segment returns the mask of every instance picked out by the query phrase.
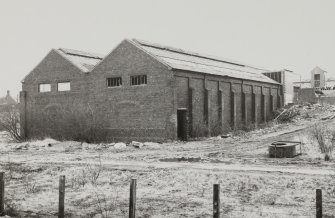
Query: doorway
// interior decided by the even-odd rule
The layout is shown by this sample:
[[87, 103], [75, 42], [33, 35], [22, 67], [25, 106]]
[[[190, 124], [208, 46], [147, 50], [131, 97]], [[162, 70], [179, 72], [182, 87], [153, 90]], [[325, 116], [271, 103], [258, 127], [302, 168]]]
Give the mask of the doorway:
[[178, 109], [177, 112], [177, 135], [178, 139], [183, 140], [181, 141], [186, 141], [188, 140], [188, 136], [187, 120], [187, 110], [185, 109]]

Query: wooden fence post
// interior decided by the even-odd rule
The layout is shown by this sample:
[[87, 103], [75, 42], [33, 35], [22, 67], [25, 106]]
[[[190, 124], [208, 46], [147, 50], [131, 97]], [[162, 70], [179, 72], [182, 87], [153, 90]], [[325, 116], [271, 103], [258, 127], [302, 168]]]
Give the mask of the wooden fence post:
[[219, 218], [220, 216], [220, 185], [218, 184], [214, 184], [213, 189], [213, 218]]
[[5, 172], [0, 172], [0, 216], [1, 216], [5, 215], [4, 204], [5, 188], [4, 173]]
[[322, 190], [320, 189], [316, 189], [316, 218], [322, 218]]
[[59, 179], [59, 205], [58, 218], [64, 218], [64, 209], [65, 193], [65, 176], [63, 175], [61, 175]]
[[130, 187], [130, 191], [129, 208], [129, 218], [135, 218], [136, 204], [136, 179], [132, 179], [131, 182]]

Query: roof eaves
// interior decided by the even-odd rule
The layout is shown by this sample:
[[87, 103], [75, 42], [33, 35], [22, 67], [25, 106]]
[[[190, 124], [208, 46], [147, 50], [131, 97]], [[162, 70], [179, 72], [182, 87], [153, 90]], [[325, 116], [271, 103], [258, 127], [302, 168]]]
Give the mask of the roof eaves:
[[190, 56], [192, 56], [220, 62], [231, 64], [239, 66], [252, 68], [257, 70], [268, 71], [270, 71], [261, 67], [251, 65], [243, 63], [238, 61], [232, 60], [226, 58], [222, 58], [211, 55], [194, 52], [176, 48], [170, 46], [166, 46], [155, 43], [153, 43], [143, 40], [134, 39], [132, 40], [141, 45], [158, 49], [165, 50]]
[[74, 63], [68, 58], [67, 58], [65, 54], [64, 55], [62, 51], [61, 53], [58, 49], [51, 49], [54, 51], [70, 63], [82, 72], [84, 73], [88, 73], [90, 71], [85, 71], [78, 66]]
[[264, 80], [260, 80], [248, 78], [237, 77], [226, 75], [220, 75], [213, 73], [204, 72], [188, 70], [179, 68], [172, 68], [172, 70], [185, 71], [196, 73], [206, 74], [210, 75], [214, 75], [227, 78], [232, 78], [244, 80], [259, 82], [274, 84], [279, 85], [283, 85], [272, 79], [271, 78], [264, 76], [263, 77], [261, 73], [260, 75], [264, 78]]
[[56, 49], [51, 49], [44, 57], [30, 72], [21, 80], [21, 83], [24, 83], [26, 78], [40, 65], [43, 61], [51, 52], [55, 50]]
[[94, 66], [90, 72], [94, 71], [107, 57], [109, 57], [112, 52], [125, 41], [127, 40], [123, 40], [113, 48], [108, 54], [103, 57], [105, 58], [103, 58]]
[[99, 60], [103, 59], [103, 55], [90, 52], [88, 52], [76, 50], [64, 48], [61, 48], [57, 49], [68, 55], [78, 56], [81, 57], [95, 59], [99, 59]]
[[170, 70], [175, 69], [171, 66], [166, 62], [157, 56], [148, 51], [142, 47], [140, 42], [138, 40], [134, 39], [132, 40], [126, 39], [126, 41], [137, 47], [139, 49], [147, 54], [151, 57], [153, 58], [164, 65], [165, 66]]

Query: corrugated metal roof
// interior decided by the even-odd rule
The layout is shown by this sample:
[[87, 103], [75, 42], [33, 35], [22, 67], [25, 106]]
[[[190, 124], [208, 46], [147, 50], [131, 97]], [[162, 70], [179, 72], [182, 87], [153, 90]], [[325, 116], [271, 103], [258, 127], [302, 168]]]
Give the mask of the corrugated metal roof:
[[94, 53], [90, 53], [76, 50], [61, 48], [57, 50], [57, 51], [67, 59], [84, 72], [89, 72], [103, 59], [103, 55], [96, 54]]
[[135, 40], [131, 40], [147, 52], [155, 57], [172, 68], [175, 69], [191, 71], [203, 73], [230, 77], [270, 83], [279, 84], [275, 81], [262, 74], [262, 73], [270, 71], [261, 68], [248, 65], [235, 61], [197, 53], [187, 51], [180, 49], [169, 47], [147, 42], [134, 39]]

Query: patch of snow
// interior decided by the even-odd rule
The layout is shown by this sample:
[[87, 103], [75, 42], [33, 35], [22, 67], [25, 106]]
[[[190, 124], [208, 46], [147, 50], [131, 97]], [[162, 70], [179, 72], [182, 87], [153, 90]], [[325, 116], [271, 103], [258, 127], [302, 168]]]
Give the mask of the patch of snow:
[[125, 143], [119, 142], [120, 143], [116, 143], [114, 146], [115, 149], [121, 149], [126, 148], [126, 144]]
[[160, 144], [159, 143], [151, 142], [144, 142], [143, 145], [148, 148], [157, 149], [161, 148]]

